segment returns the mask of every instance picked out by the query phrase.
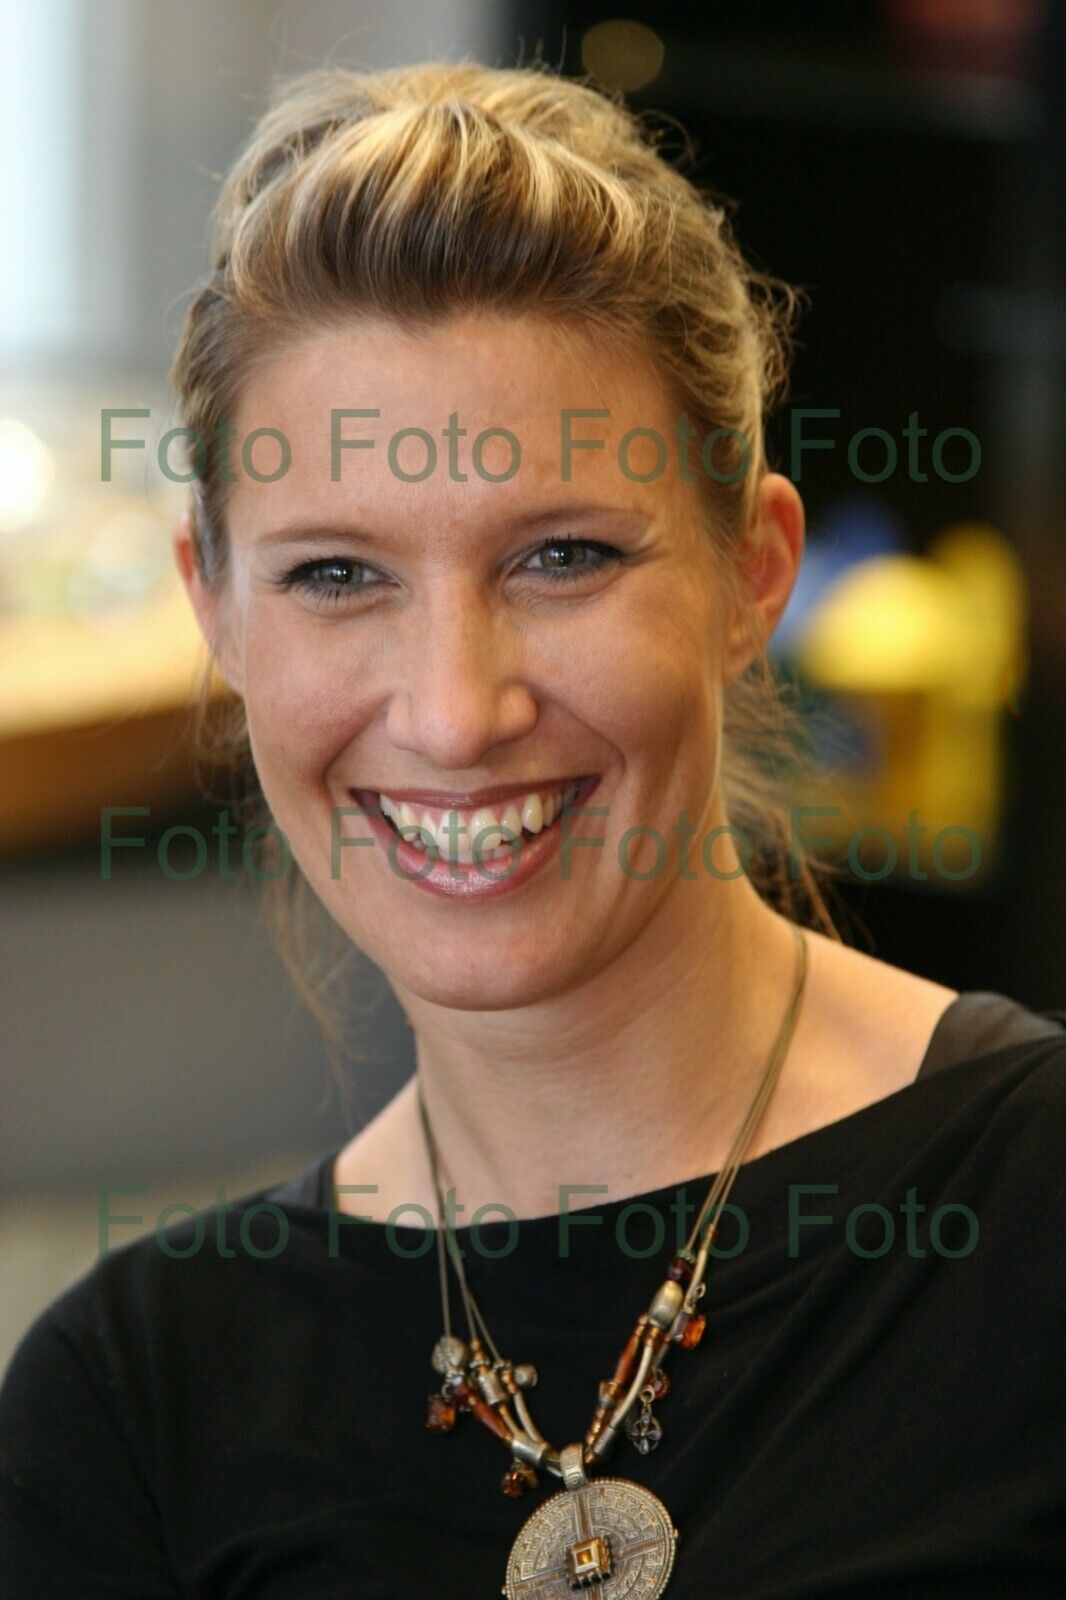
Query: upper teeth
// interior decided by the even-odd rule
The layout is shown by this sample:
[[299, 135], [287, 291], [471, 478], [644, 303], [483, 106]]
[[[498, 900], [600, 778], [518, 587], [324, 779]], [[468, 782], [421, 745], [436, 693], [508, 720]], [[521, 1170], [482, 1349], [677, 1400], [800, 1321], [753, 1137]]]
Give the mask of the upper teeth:
[[554, 821], [562, 807], [574, 800], [580, 784], [574, 781], [563, 789], [530, 793], [515, 798], [501, 807], [455, 808], [448, 810], [395, 801], [382, 792], [379, 797], [380, 809], [418, 847], [428, 849], [432, 840], [440, 857], [473, 863], [475, 840], [482, 860], [497, 851], [508, 854], [523, 830], [535, 835]]

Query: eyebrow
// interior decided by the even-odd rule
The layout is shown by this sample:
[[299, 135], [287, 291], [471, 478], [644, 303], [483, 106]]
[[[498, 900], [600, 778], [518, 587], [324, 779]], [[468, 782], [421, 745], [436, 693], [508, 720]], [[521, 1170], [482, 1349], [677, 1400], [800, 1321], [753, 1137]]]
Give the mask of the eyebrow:
[[[579, 522], [584, 524], [625, 522], [644, 529], [651, 520], [649, 513], [636, 507], [583, 504], [548, 507], [520, 514], [499, 525], [494, 525], [494, 531], [512, 533], [535, 531], [540, 528], [567, 522]], [[256, 536], [251, 542], [262, 545], [314, 542], [336, 538], [385, 547], [393, 542], [389, 536], [347, 521], [327, 518], [321, 521], [292, 523]]]

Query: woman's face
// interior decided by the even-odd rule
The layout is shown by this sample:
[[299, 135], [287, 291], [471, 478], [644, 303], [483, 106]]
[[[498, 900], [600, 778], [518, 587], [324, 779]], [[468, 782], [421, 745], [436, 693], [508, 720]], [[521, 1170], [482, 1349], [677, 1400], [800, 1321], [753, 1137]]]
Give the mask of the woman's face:
[[[700, 841], [722, 816], [717, 788], [723, 682], [745, 664], [701, 513], [699, 438], [680, 471], [676, 412], [647, 358], [527, 317], [459, 315], [421, 333], [373, 319], [310, 335], [262, 366], [247, 384], [233, 424], [229, 575], [220, 598], [189, 586], [204, 626], [221, 623], [221, 665], [245, 702], [254, 760], [270, 810], [304, 873], [340, 927], [404, 991], [445, 1006], [496, 1011], [564, 993], [598, 972], [659, 917], [695, 915], [692, 896], [730, 889], [701, 865]], [[428, 812], [441, 828], [433, 873], [420, 881], [435, 853], [402, 844], [377, 802], [412, 790], [440, 797], [412, 804], [416, 823]], [[472, 865], [448, 858], [491, 822], [526, 825], [516, 847]], [[531, 797], [561, 794], [598, 811], [541, 826]], [[257, 428], [280, 430], [292, 454], [285, 473], [260, 483], [279, 463], [278, 441], [260, 438], [242, 464], [240, 443]], [[621, 467], [618, 442], [632, 429], [655, 429], [669, 448], [662, 474], [653, 437], [634, 434]], [[720, 873], [736, 862], [724, 837], [712, 856]], [[476, 819], [478, 790], [506, 792]], [[401, 430], [425, 429], [437, 446], [435, 471], [424, 438]], [[568, 482], [562, 445], [569, 410], [571, 448]], [[682, 870], [677, 826], [692, 829]]]

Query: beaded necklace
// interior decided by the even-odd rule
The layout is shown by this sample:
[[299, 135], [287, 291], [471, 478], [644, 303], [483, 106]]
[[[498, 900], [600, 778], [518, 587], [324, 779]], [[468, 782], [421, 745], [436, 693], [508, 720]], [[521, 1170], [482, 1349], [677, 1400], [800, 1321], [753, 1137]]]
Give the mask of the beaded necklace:
[[[437, 1247], [444, 1332], [433, 1348], [431, 1363], [442, 1379], [440, 1391], [429, 1398], [426, 1426], [436, 1434], [451, 1430], [460, 1411], [468, 1411], [510, 1450], [512, 1460], [500, 1484], [505, 1494], [516, 1498], [538, 1484], [538, 1469], [561, 1478], [564, 1488], [530, 1514], [514, 1541], [501, 1593], [509, 1600], [562, 1600], [574, 1591], [612, 1579], [629, 1600], [658, 1600], [670, 1578], [679, 1534], [663, 1504], [648, 1489], [626, 1478], [587, 1475], [604, 1459], [622, 1430], [642, 1456], [658, 1446], [663, 1432], [651, 1405], [666, 1396], [671, 1384], [661, 1365], [672, 1344], [689, 1351], [701, 1342], [706, 1318], [696, 1307], [704, 1294], [707, 1263], [719, 1216], [776, 1082], [796, 1026], [807, 974], [807, 940], [795, 924], [796, 972], [791, 1000], [757, 1090], [722, 1169], [713, 1180], [686, 1243], [670, 1264], [647, 1309], [640, 1314], [608, 1380], [602, 1381], [585, 1437], [556, 1450], [535, 1425], [525, 1396], [538, 1380], [534, 1366], [502, 1358], [466, 1281], [461, 1252], [447, 1221], [440, 1160], [418, 1085], [417, 1101], [438, 1207]], [[466, 1341], [452, 1333], [446, 1249], [458, 1281], [469, 1333]]]

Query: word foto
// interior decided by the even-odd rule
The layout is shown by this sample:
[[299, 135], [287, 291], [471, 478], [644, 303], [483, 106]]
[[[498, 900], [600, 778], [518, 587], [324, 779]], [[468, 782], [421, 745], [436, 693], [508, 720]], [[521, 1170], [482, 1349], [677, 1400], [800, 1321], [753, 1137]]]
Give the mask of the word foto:
[[[789, 1259], [800, 1256], [804, 1237], [818, 1251], [837, 1234], [847, 1252], [863, 1261], [877, 1261], [894, 1250], [920, 1260], [931, 1254], [952, 1260], [972, 1255], [980, 1238], [979, 1220], [972, 1208], [961, 1202], [944, 1202], [929, 1213], [912, 1185], [895, 1211], [874, 1200], [853, 1205], [842, 1217], [813, 1205], [829, 1204], [840, 1188], [834, 1183], [788, 1183], [784, 1209]], [[205, 1208], [180, 1200], [164, 1206], [152, 1220], [140, 1212], [112, 1212], [111, 1197], [149, 1192], [144, 1184], [108, 1183], [98, 1190], [98, 1242], [101, 1255], [114, 1248], [114, 1228], [142, 1227], [148, 1220], [159, 1251], [173, 1260], [185, 1260], [208, 1248], [227, 1260], [242, 1254], [257, 1260], [274, 1259], [289, 1247], [292, 1233], [286, 1208], [263, 1198], [246, 1205], [227, 1204], [224, 1189], [216, 1189], [215, 1204]], [[421, 1202], [402, 1202], [391, 1209], [383, 1225], [359, 1213], [341, 1213], [333, 1202], [339, 1194], [375, 1195], [377, 1184], [334, 1185], [327, 1219], [327, 1252], [332, 1259], [340, 1256], [341, 1226], [384, 1226], [389, 1250], [402, 1260], [420, 1258], [435, 1247], [438, 1221]], [[445, 1199], [445, 1225], [460, 1252], [497, 1260], [512, 1253], [519, 1245], [520, 1223], [512, 1208], [490, 1201], [476, 1208], [468, 1222], [456, 1224], [463, 1209], [450, 1188]], [[661, 1208], [640, 1197], [625, 1204], [613, 1218], [612, 1244], [624, 1256], [638, 1261], [666, 1253], [668, 1223]], [[571, 1207], [574, 1196], [607, 1193], [605, 1184], [564, 1183], [558, 1186], [557, 1247], [560, 1259], [570, 1259], [575, 1241], [588, 1240], [588, 1229], [604, 1229], [605, 1218], [590, 1207]], [[733, 1259], [749, 1246], [751, 1231], [748, 1215], [735, 1202], [726, 1202], [718, 1211], [729, 1219], [709, 1249], [713, 1259]], [[697, 1207], [681, 1185], [666, 1210], [674, 1220], [674, 1251], [683, 1248]]]
[[[517, 434], [508, 426], [492, 425], [471, 435], [454, 410], [438, 431], [412, 425], [395, 428], [384, 440], [361, 434], [348, 425], [381, 419], [380, 407], [332, 408], [328, 433], [330, 481], [339, 483], [361, 453], [384, 450], [389, 473], [402, 483], [417, 484], [436, 476], [455, 482], [507, 483], [521, 471], [524, 450]], [[752, 443], [744, 431], [724, 425], [701, 432], [683, 410], [667, 433], [650, 425], [629, 428], [613, 443], [614, 463], [622, 477], [633, 483], [654, 483], [670, 471], [685, 483], [703, 477], [719, 484], [735, 484], [751, 469]], [[954, 484], [970, 481], [980, 469], [983, 454], [977, 436], [964, 426], [941, 429], [925, 447], [929, 433], [913, 410], [898, 435], [878, 426], [865, 426], [849, 434], [843, 449], [849, 476], [864, 484], [880, 484], [902, 471], [901, 454], [911, 483], [927, 483], [931, 477]], [[235, 432], [225, 412], [209, 436], [185, 425], [162, 432], [156, 444], [156, 462], [162, 477], [180, 484], [202, 479], [213, 461], [222, 482], [237, 482], [234, 460]], [[260, 425], [243, 436], [235, 453], [246, 478], [267, 486], [285, 477], [293, 464], [293, 444], [280, 428]], [[571, 483], [579, 453], [607, 451], [609, 442], [595, 424], [609, 421], [607, 408], [561, 408], [557, 425], [559, 482]], [[815, 434], [809, 424], [841, 420], [841, 409], [802, 407], [788, 411], [787, 459], [782, 469], [795, 484], [802, 481], [804, 458], [811, 453], [839, 451], [840, 442], [833, 434]], [[114, 452], [146, 450], [146, 438], [115, 434], [115, 422], [151, 418], [150, 408], [106, 408], [101, 410], [101, 481], [111, 482]], [[180, 469], [172, 463], [172, 449], [180, 441], [187, 461]]]

